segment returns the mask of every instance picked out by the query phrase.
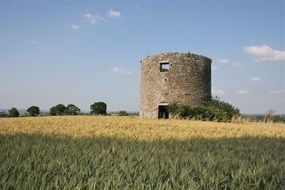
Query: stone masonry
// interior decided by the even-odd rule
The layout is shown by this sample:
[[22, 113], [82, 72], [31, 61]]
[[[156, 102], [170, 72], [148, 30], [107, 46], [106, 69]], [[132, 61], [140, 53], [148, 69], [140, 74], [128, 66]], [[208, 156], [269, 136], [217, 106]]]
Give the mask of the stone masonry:
[[206, 57], [190, 53], [171, 52], [153, 56], [149, 56], [142, 60], [141, 61], [141, 77], [140, 100], [140, 117], [147, 118], [160, 118], [161, 110], [165, 111], [165, 107], [173, 103], [194, 106], [202, 105], [204, 102], [204, 98], [211, 96], [211, 59]]

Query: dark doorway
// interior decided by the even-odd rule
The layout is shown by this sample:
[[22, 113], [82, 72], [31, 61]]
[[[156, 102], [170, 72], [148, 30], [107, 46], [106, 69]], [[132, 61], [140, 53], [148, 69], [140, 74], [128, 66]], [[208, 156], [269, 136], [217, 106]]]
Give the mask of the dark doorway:
[[161, 105], [159, 106], [158, 107], [158, 118], [161, 119], [168, 119], [169, 117], [169, 113], [168, 106], [164, 105], [163, 106]]

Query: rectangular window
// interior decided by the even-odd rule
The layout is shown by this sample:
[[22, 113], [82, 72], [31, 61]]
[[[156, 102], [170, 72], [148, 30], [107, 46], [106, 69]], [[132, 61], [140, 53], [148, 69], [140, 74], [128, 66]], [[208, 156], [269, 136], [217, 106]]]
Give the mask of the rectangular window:
[[170, 62], [160, 62], [160, 72], [164, 72], [169, 71], [170, 66], [169, 63]]

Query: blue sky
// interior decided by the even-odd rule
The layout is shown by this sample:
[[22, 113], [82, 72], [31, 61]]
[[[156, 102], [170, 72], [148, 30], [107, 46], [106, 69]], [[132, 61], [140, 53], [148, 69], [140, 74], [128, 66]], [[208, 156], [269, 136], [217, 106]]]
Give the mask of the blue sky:
[[88, 111], [91, 104], [97, 101], [105, 101], [108, 105], [108, 110], [118, 110], [139, 111], [139, 100], [140, 60], [146, 56], [170, 51], [189, 52], [204, 55], [212, 59], [212, 82], [213, 94], [218, 96], [236, 106], [244, 113], [264, 113], [270, 108], [279, 113], [285, 113], [285, 1], [270, 0], [272, 1], [233, 1], [121, 1], [54, 1], [15, 1], [1, 0], [0, 5], [0, 108], [16, 107], [20, 109], [25, 109], [32, 105], [37, 105], [42, 109], [47, 109], [59, 103], [67, 104], [72, 103], [84, 110]]

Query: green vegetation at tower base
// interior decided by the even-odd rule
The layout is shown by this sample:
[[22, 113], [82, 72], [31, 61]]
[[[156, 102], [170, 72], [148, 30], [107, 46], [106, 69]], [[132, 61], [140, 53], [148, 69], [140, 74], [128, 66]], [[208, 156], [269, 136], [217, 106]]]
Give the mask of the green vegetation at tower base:
[[240, 116], [240, 112], [238, 108], [232, 105], [227, 102], [221, 100], [217, 97], [213, 97], [211, 98], [205, 98], [205, 104], [202, 106], [193, 107], [188, 105], [174, 104], [169, 105], [169, 111], [172, 116], [177, 118], [181, 118], [186, 119], [184, 118], [199, 120], [213, 121], [224, 122], [229, 122], [235, 117], [236, 117]]
[[63, 136], [49, 136], [21, 134], [7, 135], [0, 134], [0, 159], [1, 163], [0, 170], [0, 189], [102, 189], [228, 189], [282, 189], [285, 185], [285, 138], [259, 137], [243, 137], [207, 139], [203, 138], [194, 138], [187, 140], [155, 140], [151, 142], [118, 139], [102, 137], [84, 138], [74, 138]]

